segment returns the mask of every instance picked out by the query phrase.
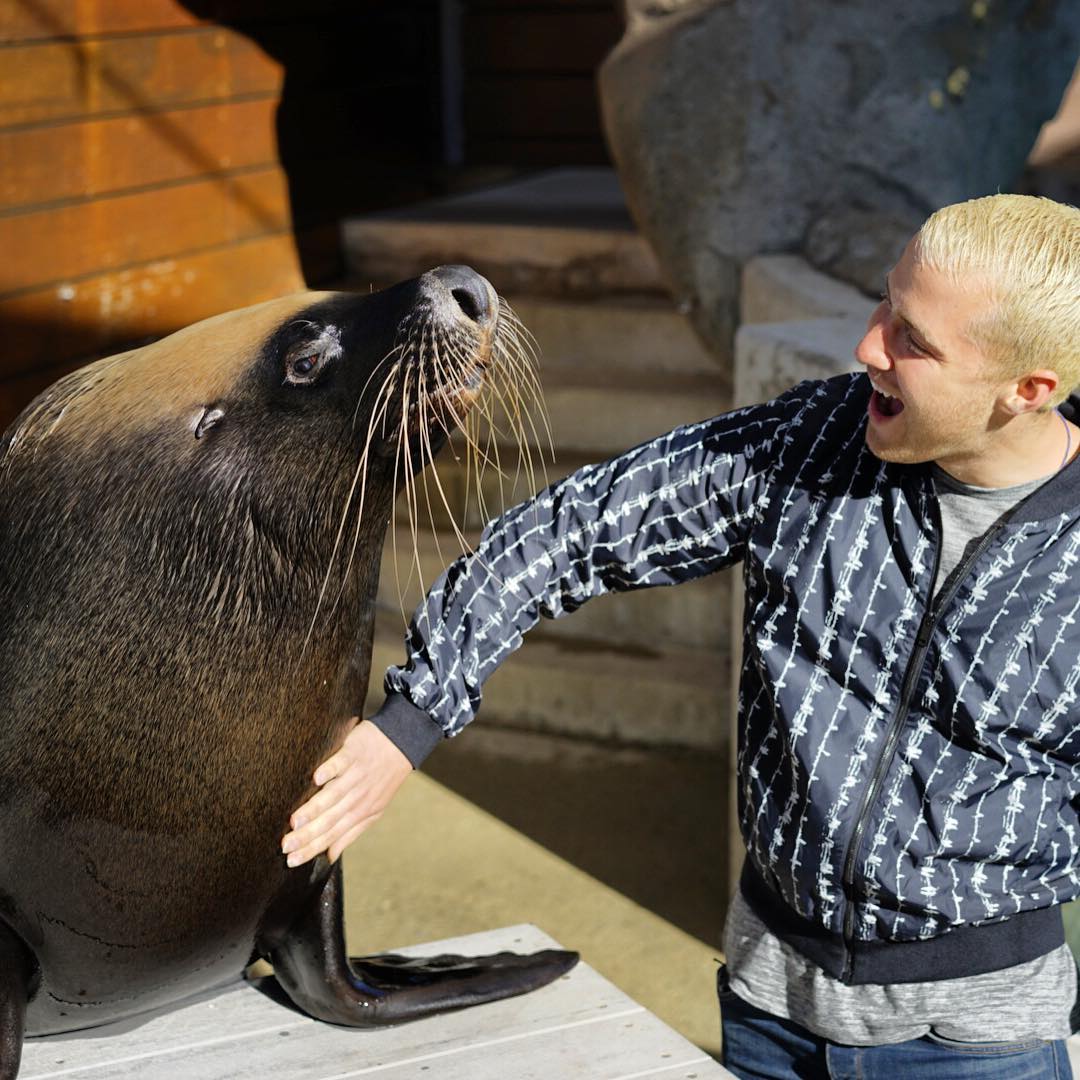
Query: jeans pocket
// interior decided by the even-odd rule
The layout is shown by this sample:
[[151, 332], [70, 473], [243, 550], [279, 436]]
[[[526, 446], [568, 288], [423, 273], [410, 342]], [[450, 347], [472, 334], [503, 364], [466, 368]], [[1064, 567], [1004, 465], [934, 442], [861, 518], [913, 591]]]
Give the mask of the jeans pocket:
[[1002, 1056], [1030, 1052], [1050, 1046], [1051, 1042], [1037, 1038], [996, 1041], [970, 1041], [953, 1039], [930, 1032], [926, 1037], [939, 1046], [959, 1053], [980, 1056]]

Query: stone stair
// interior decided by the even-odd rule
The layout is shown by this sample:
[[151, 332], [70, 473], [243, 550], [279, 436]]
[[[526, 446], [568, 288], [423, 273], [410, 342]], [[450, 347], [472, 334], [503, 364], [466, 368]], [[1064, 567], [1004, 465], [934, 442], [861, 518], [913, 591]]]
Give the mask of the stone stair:
[[[489, 278], [537, 339], [555, 460], [545, 466], [550, 481], [589, 461], [601, 460], [675, 426], [716, 414], [729, 406], [732, 380], [695, 337], [665, 288], [650, 249], [632, 227], [613, 173], [605, 169], [556, 170], [497, 188], [345, 222], [344, 235], [350, 284], [356, 288], [380, 287], [443, 263], [467, 263]], [[719, 749], [727, 740], [725, 689], [729, 671], [729, 574], [719, 574], [676, 590], [659, 588], [626, 596], [597, 598], [567, 620], [543, 621], [485, 686], [484, 724], [622, 743]], [[396, 571], [391, 543], [384, 550], [370, 708], [381, 699], [381, 671], [403, 657], [404, 620], [447, 561], [461, 551], [444, 509], [436, 502], [430, 517], [423, 511], [414, 549], [399, 510]], [[438, 466], [438, 475], [468, 540], [473, 541], [482, 522], [476, 507], [462, 508], [467, 478], [451, 447]], [[491, 513], [532, 494], [524, 477], [508, 478], [500, 497], [498, 478], [490, 472], [482, 479], [486, 506]], [[514, 458], [508, 447], [499, 448], [504, 462]]]

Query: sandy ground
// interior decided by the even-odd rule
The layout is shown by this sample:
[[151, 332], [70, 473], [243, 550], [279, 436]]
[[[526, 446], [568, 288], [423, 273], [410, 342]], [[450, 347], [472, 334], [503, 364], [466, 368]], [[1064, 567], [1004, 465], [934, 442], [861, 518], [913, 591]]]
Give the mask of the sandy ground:
[[719, 1036], [714, 987], [723, 912], [722, 760], [717, 756], [604, 749], [538, 737], [477, 729], [438, 749], [425, 770], [469, 796], [465, 798], [423, 773], [410, 778], [381, 822], [345, 854], [346, 920], [350, 951], [356, 955], [525, 921], [538, 925], [703, 1049], [718, 1053]]

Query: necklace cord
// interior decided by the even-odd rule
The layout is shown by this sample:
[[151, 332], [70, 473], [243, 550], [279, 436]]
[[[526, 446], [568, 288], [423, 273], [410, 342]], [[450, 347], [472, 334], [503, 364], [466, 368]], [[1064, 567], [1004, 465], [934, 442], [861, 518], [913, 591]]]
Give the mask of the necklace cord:
[[1065, 451], [1057, 471], [1060, 471], [1067, 463], [1069, 459], [1071, 451], [1071, 431], [1068, 423], [1065, 418], [1059, 410], [1055, 410], [1060, 419], [1065, 430], [1066, 438], [1066, 444]]

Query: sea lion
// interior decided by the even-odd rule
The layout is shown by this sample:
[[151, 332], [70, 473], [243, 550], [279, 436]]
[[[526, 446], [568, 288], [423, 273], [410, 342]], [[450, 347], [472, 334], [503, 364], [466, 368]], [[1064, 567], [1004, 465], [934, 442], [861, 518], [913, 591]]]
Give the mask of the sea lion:
[[466, 267], [442, 267], [379, 293], [305, 293], [212, 318], [150, 345], [97, 362], [59, 381], [29, 405], [0, 442], [0, 1078], [16, 1075], [22, 1036], [65, 1031], [124, 1018], [236, 978], [255, 955], [265, 957], [292, 1001], [313, 1015], [346, 1026], [388, 1023], [515, 994], [543, 985], [574, 965], [576, 954], [553, 950], [524, 957], [347, 960], [343, 946], [339, 871], [324, 860], [290, 871], [278, 847], [290, 812], [310, 794], [312, 769], [337, 744], [363, 700], [368, 677], [380, 548], [395, 498], [505, 364], [515, 362], [513, 316], [484, 279]]

